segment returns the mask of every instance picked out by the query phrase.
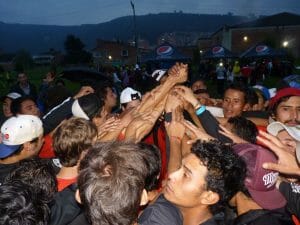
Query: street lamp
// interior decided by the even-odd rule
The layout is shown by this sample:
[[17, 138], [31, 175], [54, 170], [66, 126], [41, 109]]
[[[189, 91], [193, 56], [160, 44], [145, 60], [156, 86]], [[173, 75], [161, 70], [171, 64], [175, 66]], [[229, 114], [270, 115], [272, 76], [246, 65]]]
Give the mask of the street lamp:
[[112, 56], [110, 54], [108, 57], [109, 60], [112, 60]]
[[288, 41], [283, 41], [282, 46], [286, 48], [287, 46], [288, 48], [289, 42]]
[[248, 41], [248, 37], [246, 36], [244, 36], [243, 39], [244, 42], [247, 42]]

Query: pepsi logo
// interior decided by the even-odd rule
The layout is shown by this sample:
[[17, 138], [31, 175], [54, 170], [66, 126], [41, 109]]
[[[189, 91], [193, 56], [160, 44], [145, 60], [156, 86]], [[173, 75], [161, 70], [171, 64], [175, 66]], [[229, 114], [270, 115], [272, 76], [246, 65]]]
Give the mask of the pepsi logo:
[[220, 46], [215, 46], [217, 47], [213, 47], [212, 52], [214, 54], [220, 54], [224, 53], [224, 48]]
[[264, 52], [268, 50], [268, 47], [265, 45], [261, 45], [257, 46], [255, 50], [256, 50], [257, 54], [258, 53]]
[[173, 48], [170, 46], [163, 46], [159, 47], [156, 51], [158, 56], [159, 55], [161, 56], [164, 55], [171, 55], [173, 52]]

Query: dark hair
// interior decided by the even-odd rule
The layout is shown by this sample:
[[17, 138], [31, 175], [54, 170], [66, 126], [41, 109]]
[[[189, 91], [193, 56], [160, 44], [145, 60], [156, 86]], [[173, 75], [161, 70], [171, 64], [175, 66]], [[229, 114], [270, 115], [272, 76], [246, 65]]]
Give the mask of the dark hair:
[[59, 159], [61, 164], [66, 167], [71, 167], [77, 164], [82, 152], [86, 150], [92, 146], [93, 139], [97, 136], [97, 129], [95, 125], [90, 121], [80, 118], [73, 117], [68, 120], [64, 121], [55, 131], [53, 135], [53, 147], [55, 154]]
[[23, 160], [18, 163], [16, 168], [5, 178], [5, 182], [13, 181], [18, 180], [29, 186], [33, 189], [34, 193], [38, 195], [43, 202], [48, 203], [53, 199], [54, 195], [57, 191], [57, 184], [55, 172], [53, 168], [44, 161], [38, 158], [33, 158], [31, 159], [27, 159]]
[[192, 145], [191, 152], [197, 156], [200, 160], [207, 168], [208, 172], [206, 176], [206, 183], [207, 190], [210, 190], [218, 194], [220, 198], [218, 202], [210, 207], [213, 214], [218, 212], [223, 211], [228, 202], [236, 193], [242, 189], [244, 180], [246, 175], [246, 166], [243, 160], [237, 155], [232, 150], [231, 146], [223, 144], [217, 141], [204, 142], [198, 141]]
[[232, 132], [243, 139], [251, 143], [255, 144], [256, 142], [256, 137], [258, 134], [258, 130], [255, 124], [251, 121], [243, 117], [239, 116], [235, 116], [228, 119], [228, 123], [232, 125]]
[[33, 97], [29, 96], [22, 96], [18, 98], [13, 100], [10, 107], [11, 111], [14, 116], [16, 116], [16, 115], [21, 113], [21, 104], [25, 101], [30, 100], [34, 102], [36, 105], [36, 102]]
[[228, 90], [230, 89], [239, 91], [243, 93], [244, 95], [244, 102], [245, 104], [249, 102], [248, 95], [249, 92], [247, 87], [241, 83], [234, 83], [230, 84], [227, 88], [224, 93]]
[[104, 101], [97, 96], [96, 94], [92, 93], [78, 98], [78, 102], [80, 106], [82, 109], [90, 119], [92, 119], [100, 113], [104, 105]]
[[207, 86], [206, 85], [206, 81], [204, 79], [200, 78], [196, 78], [192, 80], [191, 83], [190, 88], [194, 83], [199, 81], [203, 83], [203, 85]]
[[247, 103], [249, 103], [250, 107], [252, 107], [256, 104], [258, 104], [259, 100], [258, 96], [254, 89], [250, 88], [248, 88], [247, 99], [248, 99]]
[[78, 184], [81, 200], [86, 209], [87, 216], [91, 221], [93, 225], [110, 225], [114, 224], [131, 225], [137, 219], [141, 196], [145, 184], [145, 180], [148, 174], [147, 159], [147, 154], [140, 149], [139, 145], [131, 143], [121, 142], [110, 142], [108, 143], [97, 143], [92, 147], [81, 161], [79, 171]]
[[50, 211], [46, 203], [40, 200], [38, 195], [32, 191], [30, 187], [23, 183], [19, 181], [14, 181], [12, 182], [6, 183], [0, 186], [0, 200], [1, 204], [0, 217], [0, 224], [7, 225], [11, 224], [18, 225], [47, 225]]
[[46, 109], [45, 112], [47, 112], [54, 107], [58, 105], [62, 102], [67, 98], [71, 96], [71, 92], [64, 86], [56, 85], [52, 87], [51, 87], [48, 89], [44, 98], [44, 101]]
[[155, 190], [159, 188], [159, 178], [161, 167], [161, 159], [160, 150], [154, 145], [148, 144], [141, 142], [138, 144], [141, 150], [146, 152], [145, 153], [149, 156], [147, 156], [148, 170], [148, 174], [145, 180], [145, 188], [148, 192], [149, 191]]
[[109, 88], [113, 89], [113, 83], [109, 81], [104, 81], [100, 83], [98, 83], [94, 86], [93, 87], [94, 91], [95, 89], [95, 94], [103, 101], [105, 101], [107, 93], [107, 88]]

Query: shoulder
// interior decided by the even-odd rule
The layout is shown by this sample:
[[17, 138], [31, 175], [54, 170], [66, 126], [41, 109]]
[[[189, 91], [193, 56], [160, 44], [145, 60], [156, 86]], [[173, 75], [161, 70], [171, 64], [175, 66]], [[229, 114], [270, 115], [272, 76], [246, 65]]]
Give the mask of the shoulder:
[[139, 223], [140, 225], [144, 225], [157, 224], [155, 225], [162, 224], [160, 225], [167, 224], [178, 225], [182, 225], [182, 217], [180, 212], [178, 208], [169, 202], [161, 195], [156, 201], [156, 202], [146, 208], [139, 218]]

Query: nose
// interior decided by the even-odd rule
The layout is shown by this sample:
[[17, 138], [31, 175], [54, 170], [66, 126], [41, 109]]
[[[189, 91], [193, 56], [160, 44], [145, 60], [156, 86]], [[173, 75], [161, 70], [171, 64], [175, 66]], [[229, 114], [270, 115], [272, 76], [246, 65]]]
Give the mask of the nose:
[[291, 119], [296, 120], [298, 119], [298, 114], [299, 116], [298, 111], [296, 108], [292, 110], [291, 113]]

